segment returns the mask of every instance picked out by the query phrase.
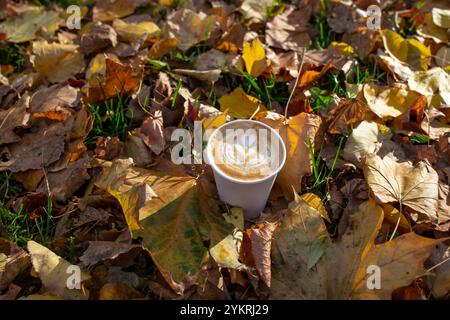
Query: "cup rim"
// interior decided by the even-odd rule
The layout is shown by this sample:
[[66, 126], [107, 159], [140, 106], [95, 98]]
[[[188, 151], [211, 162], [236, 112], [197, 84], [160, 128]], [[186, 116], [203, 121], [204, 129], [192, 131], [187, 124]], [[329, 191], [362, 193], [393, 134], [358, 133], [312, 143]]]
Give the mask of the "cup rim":
[[[260, 121], [247, 119], [237, 119], [228, 122], [215, 129], [209, 137], [206, 149], [207, 149], [207, 155], [209, 164], [217, 174], [219, 174], [221, 177], [236, 183], [243, 184], [252, 184], [264, 182], [271, 179], [275, 176], [281, 171], [284, 166], [287, 157], [285, 144], [283, 140], [279, 134], [275, 129], [264, 123]], [[278, 168], [272, 173], [264, 178], [252, 180], [243, 180], [231, 177], [227, 175], [223, 172], [217, 166], [212, 159], [213, 159], [211, 152], [210, 143], [211, 138], [216, 134], [216, 132], [227, 126], [237, 122], [247, 122], [256, 123], [270, 130], [277, 138], [280, 142], [283, 152], [283, 157], [279, 164]]]

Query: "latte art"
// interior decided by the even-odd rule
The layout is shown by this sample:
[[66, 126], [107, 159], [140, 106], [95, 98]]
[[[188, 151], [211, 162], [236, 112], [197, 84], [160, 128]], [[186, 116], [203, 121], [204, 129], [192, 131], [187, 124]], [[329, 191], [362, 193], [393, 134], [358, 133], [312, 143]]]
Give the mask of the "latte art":
[[210, 141], [212, 152], [213, 160], [218, 169], [224, 174], [233, 178], [243, 180], [256, 180], [264, 178], [270, 175], [277, 170], [280, 160], [280, 146], [277, 139], [271, 137], [272, 131], [262, 125], [255, 123], [240, 123], [238, 120], [235, 124], [227, 126], [225, 130], [218, 130]]

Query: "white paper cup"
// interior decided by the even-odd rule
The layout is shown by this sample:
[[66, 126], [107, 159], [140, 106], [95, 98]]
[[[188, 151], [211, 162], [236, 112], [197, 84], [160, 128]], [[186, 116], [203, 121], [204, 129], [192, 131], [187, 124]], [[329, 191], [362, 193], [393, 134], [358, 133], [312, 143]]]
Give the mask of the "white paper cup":
[[[239, 207], [243, 209], [245, 218], [251, 220], [257, 218], [261, 213], [265, 207], [271, 190], [276, 179], [277, 175], [284, 165], [286, 158], [286, 150], [284, 142], [275, 130], [262, 122], [251, 120], [236, 120], [227, 123], [215, 130], [208, 139], [208, 144], [206, 148], [206, 155], [208, 162], [212, 168], [219, 196], [222, 201], [234, 207]], [[281, 148], [280, 160], [277, 168], [269, 175], [263, 178], [256, 180], [241, 180], [227, 175], [222, 171], [218, 167], [214, 162], [212, 154], [211, 140], [218, 130], [222, 130], [226, 127], [232, 124], [236, 124], [236, 122], [251, 122], [261, 126], [267, 128], [272, 135], [272, 139], [277, 139]]]

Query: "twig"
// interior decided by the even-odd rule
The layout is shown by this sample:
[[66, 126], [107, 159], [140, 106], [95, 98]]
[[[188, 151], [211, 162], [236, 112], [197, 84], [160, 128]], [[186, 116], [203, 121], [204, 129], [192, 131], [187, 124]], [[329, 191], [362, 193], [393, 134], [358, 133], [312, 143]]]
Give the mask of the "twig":
[[303, 47], [302, 50], [302, 56], [300, 65], [298, 69], [298, 74], [294, 84], [294, 88], [292, 90], [286, 105], [285, 110], [285, 120], [284, 118], [285, 126], [287, 123], [288, 108], [289, 106], [295, 91], [298, 85], [299, 80], [303, 66], [304, 62], [305, 51], [305, 47]]

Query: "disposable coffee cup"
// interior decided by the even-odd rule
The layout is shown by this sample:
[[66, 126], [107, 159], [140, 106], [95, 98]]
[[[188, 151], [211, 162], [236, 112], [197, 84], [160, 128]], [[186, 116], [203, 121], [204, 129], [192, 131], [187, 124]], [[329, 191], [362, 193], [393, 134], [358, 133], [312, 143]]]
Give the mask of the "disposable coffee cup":
[[236, 120], [227, 123], [218, 128], [210, 135], [206, 149], [206, 157], [212, 168], [220, 199], [224, 202], [234, 207], [243, 208], [245, 219], [252, 220], [259, 217], [266, 205], [270, 193], [278, 173], [282, 168], [286, 159], [286, 150], [284, 142], [275, 130], [262, 122], [251, 120]]

